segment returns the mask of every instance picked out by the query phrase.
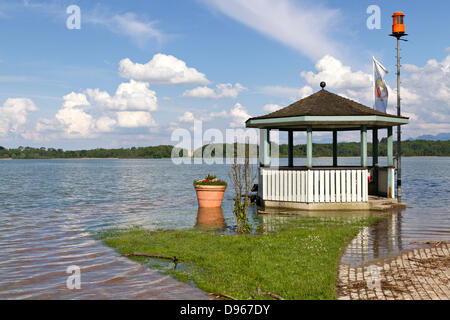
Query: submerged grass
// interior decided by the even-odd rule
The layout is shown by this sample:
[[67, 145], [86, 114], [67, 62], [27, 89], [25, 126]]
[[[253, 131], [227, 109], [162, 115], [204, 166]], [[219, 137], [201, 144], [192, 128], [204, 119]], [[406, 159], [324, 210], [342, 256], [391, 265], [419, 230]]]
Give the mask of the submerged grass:
[[184, 230], [166, 230], [150, 231], [139, 228], [120, 230], [110, 230], [103, 232], [98, 237], [122, 254], [138, 252], [142, 253], [175, 256], [183, 261], [175, 268], [168, 268], [169, 263], [159, 263], [153, 259], [137, 258], [132, 259], [152, 267], [164, 268], [165, 272], [182, 281], [193, 282], [204, 291], [225, 294], [241, 299], [267, 299], [271, 297], [258, 295], [256, 289], [258, 285], [265, 291], [276, 293], [286, 299], [336, 299], [335, 285], [339, 260], [347, 244], [363, 227], [376, 222], [376, 218], [354, 219], [338, 219], [300, 218], [279, 225], [273, 233], [258, 235], [226, 235], [192, 229]]

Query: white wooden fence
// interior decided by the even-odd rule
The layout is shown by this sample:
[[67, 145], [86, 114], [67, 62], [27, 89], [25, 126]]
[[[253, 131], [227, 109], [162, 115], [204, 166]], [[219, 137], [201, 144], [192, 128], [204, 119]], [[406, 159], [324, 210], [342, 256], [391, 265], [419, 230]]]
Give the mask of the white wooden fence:
[[262, 187], [262, 196], [263, 200], [313, 203], [326, 202], [364, 202], [368, 201], [368, 169], [344, 169], [304, 170], [268, 168], [260, 168]]

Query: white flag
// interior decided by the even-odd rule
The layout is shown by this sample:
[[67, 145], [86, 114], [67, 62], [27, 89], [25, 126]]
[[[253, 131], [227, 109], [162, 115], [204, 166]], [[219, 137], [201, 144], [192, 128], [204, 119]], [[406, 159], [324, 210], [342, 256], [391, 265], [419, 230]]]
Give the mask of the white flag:
[[386, 85], [383, 79], [384, 75], [389, 72], [373, 57], [373, 66], [374, 88], [374, 109], [382, 112], [386, 112], [388, 101], [388, 90]]

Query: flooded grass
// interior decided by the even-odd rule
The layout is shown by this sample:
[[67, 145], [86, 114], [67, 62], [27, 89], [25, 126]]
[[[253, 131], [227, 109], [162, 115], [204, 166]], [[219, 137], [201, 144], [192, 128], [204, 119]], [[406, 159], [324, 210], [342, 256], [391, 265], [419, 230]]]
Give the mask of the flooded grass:
[[362, 228], [379, 220], [375, 218], [354, 219], [327, 219], [326, 223], [321, 218], [303, 218], [293, 220], [283, 224], [272, 233], [249, 235], [230, 235], [191, 229], [150, 231], [140, 228], [121, 230], [109, 230], [99, 234], [99, 238], [122, 254], [135, 253], [158, 254], [181, 259], [179, 267], [175, 268], [173, 263], [155, 263], [154, 259], [135, 257], [131, 258], [146, 265], [160, 269], [182, 281], [194, 283], [204, 291], [224, 294], [240, 299], [272, 299], [265, 295], [258, 295], [257, 286], [263, 291], [268, 291], [287, 299], [336, 299], [335, 287], [339, 260], [347, 244]]

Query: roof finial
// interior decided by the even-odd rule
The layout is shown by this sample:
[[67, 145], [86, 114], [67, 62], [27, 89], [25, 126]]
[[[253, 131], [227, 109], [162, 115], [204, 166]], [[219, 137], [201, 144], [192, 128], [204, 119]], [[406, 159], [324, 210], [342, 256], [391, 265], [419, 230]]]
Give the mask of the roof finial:
[[326, 84], [323, 80], [321, 83], [320, 81], [320, 86], [322, 89], [323, 90], [325, 88]]

